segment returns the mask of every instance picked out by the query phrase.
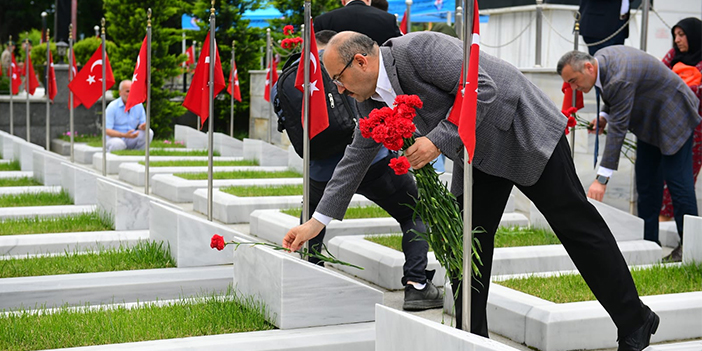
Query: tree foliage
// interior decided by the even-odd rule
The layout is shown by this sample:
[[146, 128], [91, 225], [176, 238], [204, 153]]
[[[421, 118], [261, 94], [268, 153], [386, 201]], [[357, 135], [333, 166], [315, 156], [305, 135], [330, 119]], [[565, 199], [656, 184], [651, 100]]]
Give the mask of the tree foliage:
[[182, 93], [165, 89], [164, 84], [171, 78], [181, 74], [180, 64], [184, 61], [185, 55], [180, 54], [180, 50], [175, 49], [181, 41], [181, 30], [174, 27], [174, 23], [178, 23], [182, 14], [190, 8], [188, 2], [181, 0], [104, 0], [107, 35], [119, 44], [109, 54], [111, 66], [117, 83], [123, 80], [131, 80], [137, 57], [146, 33], [147, 19], [147, 9], [151, 8], [153, 12], [151, 17], [152, 31], [151, 64], [151, 126], [156, 136], [170, 137], [172, 133], [172, 126], [174, 118], [183, 114], [185, 110], [178, 101], [171, 101], [176, 97], [181, 96]]
[[[284, 14], [286, 14], [285, 18], [270, 20], [271, 26], [274, 30], [273, 31], [282, 35], [282, 30], [283, 26], [291, 24], [299, 31], [300, 25], [304, 24], [304, 0], [272, 0], [271, 2], [275, 8]], [[311, 2], [311, 15], [313, 19], [314, 17], [342, 6], [339, 0], [321, 0]]]
[[[228, 82], [231, 66], [231, 49], [232, 41], [236, 41], [235, 48], [235, 57], [240, 85], [242, 103], [234, 101], [234, 118], [235, 130], [248, 132], [250, 103], [249, 84], [249, 70], [260, 70], [260, 48], [265, 45], [265, 33], [262, 29], [249, 26], [249, 21], [243, 19], [242, 15], [245, 11], [259, 9], [261, 5], [261, 0], [218, 0], [215, 4], [216, 23], [215, 36], [225, 78]], [[202, 30], [188, 33], [188, 38], [198, 41], [200, 48], [209, 30], [209, 19], [211, 4], [210, 0], [199, 0], [194, 4], [192, 13], [200, 20], [199, 25]], [[215, 130], [228, 134], [229, 130], [230, 110], [230, 97], [224, 90], [215, 100], [214, 112], [215, 116]]]

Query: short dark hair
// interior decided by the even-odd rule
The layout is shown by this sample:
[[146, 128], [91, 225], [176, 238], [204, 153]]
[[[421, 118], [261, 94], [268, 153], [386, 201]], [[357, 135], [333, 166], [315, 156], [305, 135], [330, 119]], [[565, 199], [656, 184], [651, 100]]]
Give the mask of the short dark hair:
[[375, 56], [375, 51], [376, 42], [366, 35], [359, 33], [352, 33], [349, 38], [338, 45], [338, 54], [342, 61], [349, 61], [357, 54], [366, 54], [369, 56]]
[[337, 34], [337, 32], [332, 30], [322, 30], [320, 31], [315, 33], [315, 37], [317, 44], [325, 45], [330, 41], [333, 36]]
[[581, 72], [584, 66], [585, 62], [595, 63], [595, 59], [587, 53], [575, 50], [568, 52], [560, 58], [557, 64], [557, 73], [561, 76], [563, 68], [569, 64], [574, 71]]
[[387, 0], [371, 0], [371, 4], [370, 6], [377, 8], [386, 12], [388, 11], [389, 5]]

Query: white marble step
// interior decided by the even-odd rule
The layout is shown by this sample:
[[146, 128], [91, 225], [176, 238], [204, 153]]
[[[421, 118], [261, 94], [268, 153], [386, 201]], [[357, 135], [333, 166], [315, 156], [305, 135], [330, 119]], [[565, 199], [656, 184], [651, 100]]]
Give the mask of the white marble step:
[[0, 173], [0, 178], [8, 178], [33, 177], [33, 172], [31, 171], [3, 171], [1, 172]]
[[36, 306], [57, 307], [65, 304], [76, 306], [88, 304], [92, 305], [122, 302], [151, 301], [165, 299], [171, 299], [211, 292], [224, 292], [232, 283], [232, 266], [216, 266], [214, 267], [182, 268], [172, 268], [60, 275], [12, 278], [3, 278], [0, 287], [0, 309], [17, 309], [21, 307], [32, 309]]
[[85, 251], [102, 248], [116, 248], [122, 245], [132, 246], [140, 240], [149, 240], [149, 230], [136, 230], [134, 231], [109, 231], [87, 232], [59, 233], [38, 234], [24, 235], [12, 235], [0, 236], [0, 255], [26, 256], [31, 255], [53, 253], [59, 253], [79, 251]]
[[8, 164], [12, 162], [12, 160], [8, 159], [0, 159], [0, 164]]
[[60, 193], [62, 189], [60, 186], [23, 186], [21, 187], [0, 187], [0, 195], [18, 194], [29, 193], [42, 193], [46, 192], [53, 193]]
[[[122, 163], [119, 167], [119, 179], [136, 186], [144, 186], [145, 178], [145, 166], [138, 163]], [[156, 174], [188, 173], [204, 173], [208, 171], [208, 167], [205, 166], [201, 167], [150, 167], [149, 172], [150, 182]], [[250, 166], [219, 166], [212, 168], [214, 172], [249, 171], [260, 171], [275, 172], [288, 170], [288, 167], [272, 167]]]
[[0, 208], [0, 219], [19, 218], [36, 217], [34, 216], [45, 217], [51, 217], [62, 216], [85, 213], [94, 211], [97, 207], [94, 205], [67, 205], [65, 206], [40, 206], [24, 207]]

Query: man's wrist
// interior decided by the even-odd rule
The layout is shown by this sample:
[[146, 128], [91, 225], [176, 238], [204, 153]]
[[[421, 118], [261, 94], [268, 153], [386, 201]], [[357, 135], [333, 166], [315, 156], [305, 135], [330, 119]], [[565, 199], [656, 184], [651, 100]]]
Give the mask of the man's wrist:
[[595, 180], [602, 185], [607, 185], [608, 181], [609, 181], [610, 177], [599, 174], [597, 176], [596, 174]]

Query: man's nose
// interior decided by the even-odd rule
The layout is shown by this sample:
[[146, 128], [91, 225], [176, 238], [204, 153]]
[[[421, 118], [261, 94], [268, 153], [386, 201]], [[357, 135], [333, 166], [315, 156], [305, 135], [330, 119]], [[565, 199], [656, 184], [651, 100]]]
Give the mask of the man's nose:
[[344, 94], [342, 93], [346, 90], [345, 89], [344, 87], [340, 85], [336, 85], [337, 89], [339, 93], [340, 94]]
[[569, 83], [571, 90], [577, 90], [578, 87], [577, 84], [573, 83]]

